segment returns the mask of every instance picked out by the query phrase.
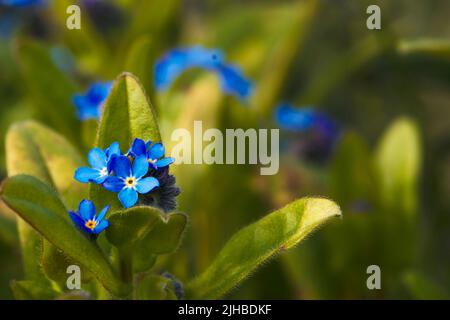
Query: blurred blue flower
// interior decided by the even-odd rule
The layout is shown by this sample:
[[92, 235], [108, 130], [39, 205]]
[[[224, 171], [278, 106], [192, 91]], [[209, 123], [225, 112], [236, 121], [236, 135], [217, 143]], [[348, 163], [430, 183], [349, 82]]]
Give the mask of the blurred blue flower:
[[252, 82], [245, 77], [238, 67], [225, 63], [223, 53], [216, 49], [208, 49], [198, 46], [186, 48], [177, 48], [170, 51], [155, 64], [155, 85], [158, 90], [166, 90], [175, 80], [179, 76], [186, 70], [192, 68], [202, 68], [216, 73], [219, 77], [221, 84], [221, 88], [225, 93], [234, 95], [242, 99], [248, 98], [252, 91]]
[[131, 166], [130, 160], [127, 156], [119, 155], [121, 156], [116, 156], [111, 159], [111, 168], [115, 176], [108, 176], [103, 183], [103, 187], [109, 191], [115, 192], [119, 193], [118, 197], [120, 201], [125, 208], [128, 208], [136, 204], [138, 200], [138, 194], [145, 194], [159, 186], [159, 181], [153, 177], [143, 177], [148, 174], [149, 167], [149, 163], [145, 155], [137, 156], [133, 161]]
[[97, 82], [90, 86], [87, 92], [83, 95], [77, 94], [73, 96], [72, 100], [77, 109], [77, 114], [80, 120], [84, 121], [90, 119], [99, 119], [100, 117], [103, 105], [110, 91], [112, 86], [112, 82]]
[[74, 178], [78, 181], [83, 183], [87, 183], [92, 182], [96, 184], [102, 184], [106, 179], [111, 171], [110, 165], [112, 157], [121, 155], [121, 154], [118, 142], [114, 142], [111, 146], [104, 151], [98, 148], [92, 148], [88, 154], [88, 162], [91, 167], [82, 167], [77, 169], [75, 173]]
[[280, 128], [295, 133], [300, 133], [306, 135], [301, 139], [293, 139], [291, 144], [291, 149], [312, 160], [319, 161], [327, 159], [331, 153], [340, 135], [340, 131], [336, 123], [329, 117], [325, 114], [311, 108], [296, 108], [287, 104], [280, 104], [275, 111], [275, 120]]
[[109, 226], [109, 222], [106, 220], [104, 218], [106, 214], [109, 209], [109, 206], [104, 207], [96, 217], [96, 210], [95, 206], [90, 200], [84, 200], [79, 203], [78, 212], [69, 211], [69, 215], [73, 223], [79, 228], [90, 235], [97, 235]]
[[46, 0], [0, 0], [0, 5], [11, 6], [16, 7], [20, 7], [35, 6], [44, 5], [46, 2]]
[[155, 170], [165, 167], [173, 163], [175, 159], [171, 157], [164, 157], [165, 152], [165, 148], [162, 143], [156, 143], [152, 145], [152, 141], [148, 141], [146, 144], [143, 140], [136, 138], [133, 142], [128, 155], [134, 157], [145, 156], [151, 167]]

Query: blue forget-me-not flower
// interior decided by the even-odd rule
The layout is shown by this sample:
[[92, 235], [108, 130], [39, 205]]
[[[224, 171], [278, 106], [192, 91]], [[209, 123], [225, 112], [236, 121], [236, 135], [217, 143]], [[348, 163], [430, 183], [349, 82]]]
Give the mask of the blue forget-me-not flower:
[[175, 159], [171, 157], [164, 157], [165, 151], [165, 146], [161, 143], [154, 143], [152, 146], [152, 141], [144, 142], [143, 140], [136, 138], [133, 142], [131, 147], [128, 153], [128, 155], [133, 157], [144, 156], [146, 157], [152, 169], [157, 170], [158, 168], [162, 168], [167, 166], [173, 163]]
[[104, 182], [108, 176], [111, 170], [110, 166], [111, 160], [114, 156], [118, 156], [121, 155], [120, 148], [118, 142], [114, 142], [110, 147], [105, 150], [102, 150], [98, 148], [94, 148], [89, 151], [88, 156], [88, 162], [91, 167], [81, 167], [76, 170], [74, 178], [78, 181], [84, 183], [92, 182], [98, 184], [100, 184]]
[[155, 85], [158, 90], [166, 90], [175, 80], [179, 76], [186, 70], [192, 68], [202, 68], [213, 72], [217, 74], [220, 80], [221, 88], [225, 93], [234, 95], [242, 99], [248, 98], [251, 94], [253, 85], [251, 81], [245, 77], [238, 67], [225, 62], [223, 53], [216, 49], [207, 49], [199, 46], [184, 48], [177, 48], [170, 51], [157, 61], [154, 75]]
[[115, 175], [113, 176], [108, 176], [103, 183], [104, 188], [110, 191], [118, 193], [118, 197], [123, 206], [126, 208], [133, 206], [138, 202], [138, 194], [145, 194], [159, 186], [159, 181], [154, 177], [143, 177], [147, 175], [149, 168], [149, 163], [146, 156], [142, 155], [135, 158], [131, 165], [129, 157], [120, 155], [112, 158], [111, 161], [111, 168]]
[[96, 210], [95, 206], [91, 201], [87, 200], [83, 200], [79, 203], [78, 212], [69, 211], [69, 215], [73, 223], [79, 228], [85, 232], [90, 235], [97, 235], [109, 226], [109, 222], [104, 219], [106, 214], [109, 209], [109, 206], [104, 207], [96, 217]]

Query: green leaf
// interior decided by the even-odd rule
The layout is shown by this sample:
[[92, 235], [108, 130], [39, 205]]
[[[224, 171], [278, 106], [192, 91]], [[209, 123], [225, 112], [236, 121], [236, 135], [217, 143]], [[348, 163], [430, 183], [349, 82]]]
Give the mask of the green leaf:
[[76, 110], [71, 100], [73, 94], [78, 91], [76, 87], [66, 75], [54, 65], [47, 49], [37, 42], [31, 41], [24, 41], [18, 45], [18, 55], [24, 79], [30, 90], [35, 115], [42, 121], [63, 134], [74, 143], [79, 144], [78, 134], [80, 130], [80, 123], [76, 116]]
[[[158, 125], [157, 125], [155, 112], [142, 87], [138, 80], [132, 75], [128, 73], [124, 73], [117, 78], [114, 84], [110, 94], [106, 101], [101, 121], [99, 125], [96, 145], [101, 148], [106, 148], [113, 142], [118, 141], [123, 151], [128, 150], [134, 138], [139, 138], [144, 140], [161, 141]], [[99, 207], [103, 207], [109, 204], [112, 211], [122, 208], [116, 193], [112, 193], [97, 185], [90, 185], [90, 199], [96, 203]]]
[[397, 48], [398, 52], [405, 55], [412, 54], [422, 54], [434, 56], [443, 58], [450, 59], [450, 40], [446, 39], [420, 38], [419, 39], [409, 40], [403, 40], [398, 42]]
[[130, 288], [122, 283], [118, 278], [107, 259], [96, 245], [75, 228], [68, 218], [63, 218], [66, 209], [56, 193], [53, 189], [36, 178], [25, 175], [19, 175], [6, 179], [2, 186], [1, 195], [6, 204], [14, 210], [26, 221], [37, 230], [50, 242], [70, 257], [92, 272], [103, 285], [115, 295], [120, 296], [126, 296], [129, 292]]
[[66, 205], [72, 209], [76, 209], [80, 200], [87, 197], [86, 186], [74, 180], [73, 176], [76, 169], [84, 164], [83, 160], [76, 149], [62, 136], [49, 128], [34, 121], [26, 121], [13, 124], [6, 135], [7, 167], [8, 175], [27, 174], [32, 175], [54, 187], [62, 197]]
[[338, 206], [330, 200], [319, 198], [304, 198], [291, 203], [283, 208], [272, 213], [253, 224], [242, 229], [230, 239], [209, 267], [198, 277], [188, 284], [185, 295], [190, 299], [218, 299], [242, 281], [259, 266], [272, 257], [279, 253], [296, 245], [316, 228], [333, 217], [341, 217], [341, 212]]
[[175, 252], [179, 246], [189, 218], [183, 213], [172, 213], [165, 216], [163, 215], [159, 221], [138, 245], [143, 253], [144, 252], [156, 254], [167, 254]]
[[412, 296], [413, 299], [417, 299], [422, 300], [426, 299], [441, 300], [450, 300], [450, 294], [441, 286], [437, 283], [432, 281], [426, 276], [419, 272], [415, 271], [408, 271], [403, 276], [403, 281]]
[[[47, 241], [45, 241], [41, 260], [42, 260], [42, 268], [48, 278], [58, 283], [61, 287], [65, 287], [67, 279], [70, 276], [67, 273], [67, 268], [71, 265], [77, 265], [76, 261], [68, 256], [62, 251], [57, 248]], [[91, 280], [92, 276], [86, 268], [82, 267], [80, 273], [82, 282], [87, 282]]]
[[177, 300], [176, 296], [173, 291], [172, 285], [172, 281], [169, 279], [161, 276], [153, 275], [149, 275], [139, 280], [138, 285], [136, 289], [136, 298], [143, 300]]
[[58, 292], [48, 287], [42, 287], [40, 283], [33, 281], [29, 280], [25, 281], [17, 281], [13, 280], [10, 285], [15, 299], [20, 300], [46, 300], [53, 299], [58, 293]]
[[[76, 169], [84, 164], [77, 151], [64, 137], [43, 125], [33, 121], [26, 121], [13, 124], [8, 131], [6, 136], [7, 166], [8, 175], [13, 176], [19, 174], [29, 174], [54, 187], [59, 193], [68, 207], [75, 209], [80, 200], [87, 197], [87, 188], [73, 179], [73, 175]], [[40, 261], [43, 256], [43, 264], [48, 266], [61, 257], [48, 255], [42, 255], [43, 248], [52, 245], [42, 241], [41, 236], [20, 218], [18, 224], [25, 274], [27, 278], [37, 280], [42, 278], [41, 266], [35, 261]], [[56, 251], [49, 248], [46, 253], [56, 253]]]
[[108, 220], [110, 224], [106, 231], [106, 236], [111, 243], [118, 247], [130, 244], [143, 239], [161, 218], [161, 213], [158, 209], [150, 207], [134, 207], [129, 209], [115, 212], [108, 217]]
[[394, 211], [398, 210], [404, 212], [408, 215], [414, 214], [417, 208], [417, 185], [422, 161], [420, 136], [415, 122], [410, 119], [402, 118], [393, 123], [383, 136], [376, 151], [375, 158], [381, 185], [381, 200], [386, 208]]
[[155, 265], [157, 258], [157, 256], [153, 254], [149, 254], [149, 253], [145, 251], [145, 247], [139, 247], [135, 248], [134, 253], [132, 259], [132, 263], [133, 273], [138, 273], [145, 272], [149, 270]]
[[182, 213], [172, 213], [167, 215], [154, 207], [143, 206], [115, 212], [108, 217], [110, 225], [106, 232], [106, 236], [111, 243], [118, 247], [123, 247], [132, 252], [133, 266], [133, 272], [142, 272], [147, 270], [152, 267], [156, 259], [155, 255], [173, 253], [179, 247], [187, 222], [187, 216]]
[[155, 47], [151, 40], [151, 36], [146, 35], [136, 39], [128, 50], [127, 56], [125, 62], [125, 70], [134, 74], [139, 78], [143, 86], [152, 97], [153, 93], [153, 68], [157, 59]]

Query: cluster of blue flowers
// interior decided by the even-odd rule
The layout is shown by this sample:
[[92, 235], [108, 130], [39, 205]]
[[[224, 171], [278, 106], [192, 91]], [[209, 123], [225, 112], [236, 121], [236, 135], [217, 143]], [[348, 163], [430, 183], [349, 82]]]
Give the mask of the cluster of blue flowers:
[[246, 78], [237, 66], [226, 63], [222, 52], [216, 49], [208, 49], [198, 46], [186, 48], [177, 48], [170, 51], [163, 56], [155, 65], [154, 75], [155, 87], [159, 90], [165, 90], [186, 70], [192, 68], [201, 68], [216, 73], [220, 79], [221, 85], [221, 89], [227, 94], [235, 95], [239, 98], [244, 99], [248, 98], [251, 94], [253, 85], [251, 81]]
[[138, 194], [147, 194], [155, 188], [160, 186], [158, 179], [151, 175], [159, 169], [166, 167], [174, 162], [174, 158], [168, 157], [164, 157], [165, 149], [162, 143], [145, 142], [140, 139], [135, 139], [130, 149], [126, 154], [122, 154], [118, 142], [112, 143], [110, 147], [104, 150], [97, 148], [93, 148], [88, 155], [88, 162], [91, 167], [83, 167], [76, 170], [75, 175], [75, 179], [83, 183], [93, 183], [101, 185], [109, 191], [118, 193], [118, 197], [122, 205], [126, 208], [134, 206], [138, 201]]

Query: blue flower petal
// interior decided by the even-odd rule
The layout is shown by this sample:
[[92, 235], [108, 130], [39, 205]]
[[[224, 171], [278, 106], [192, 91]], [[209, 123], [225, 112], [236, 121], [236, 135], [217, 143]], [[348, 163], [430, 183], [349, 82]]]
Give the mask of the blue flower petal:
[[156, 178], [152, 177], [148, 177], [138, 181], [136, 188], [137, 192], [142, 193], [140, 194], [145, 194], [149, 192], [155, 188], [155, 187], [159, 187], [159, 182]]
[[240, 70], [234, 66], [226, 65], [221, 65], [218, 69], [218, 73], [220, 77], [221, 81], [221, 86], [222, 90], [226, 93], [235, 95], [239, 98], [243, 98], [244, 99], [250, 96], [252, 91], [252, 83], [246, 79]]
[[125, 184], [123, 180], [117, 177], [113, 176], [109, 176], [104, 182], [102, 185], [106, 190], [113, 192], [119, 192], [124, 188]]
[[248, 98], [251, 94], [253, 85], [251, 81], [247, 79], [239, 69], [232, 65], [225, 63], [222, 52], [216, 49], [208, 49], [197, 46], [195, 47], [174, 49], [169, 52], [155, 64], [155, 87], [159, 90], [166, 90], [186, 69], [197, 67], [214, 72], [220, 77], [222, 90], [226, 93], [235, 95], [240, 98]]
[[289, 105], [285, 104], [280, 104], [277, 108], [275, 112], [275, 119], [278, 124], [280, 128], [285, 129], [297, 131], [303, 131], [308, 129], [312, 127], [314, 123], [314, 112], [312, 109], [304, 107], [305, 108], [295, 108]]
[[155, 164], [157, 168], [160, 168], [165, 167], [175, 162], [175, 159], [171, 157], [167, 157], [157, 161]]
[[72, 221], [75, 225], [77, 227], [85, 232], [89, 233], [92, 231], [86, 227], [85, 224], [85, 223], [79, 215], [72, 211], [69, 212], [69, 217], [70, 217]]
[[118, 142], [113, 142], [110, 146], [105, 152], [108, 161], [109, 160], [110, 160], [113, 155], [121, 155], [120, 146]]
[[164, 156], [165, 150], [164, 145], [160, 143], [156, 143], [149, 149], [148, 154], [148, 158], [151, 159], [158, 159]]
[[92, 167], [98, 169], [102, 169], [106, 167], [107, 165], [106, 160], [106, 156], [104, 151], [98, 148], [94, 148], [89, 151], [88, 156], [88, 162], [91, 166]]
[[93, 179], [94, 180], [90, 181], [96, 184], [102, 184], [108, 177], [108, 175], [102, 175], [100, 171], [98, 171], [98, 177]]
[[121, 190], [118, 196], [120, 201], [125, 208], [129, 208], [136, 204], [138, 200], [138, 194], [135, 189], [129, 188], [125, 188]]
[[103, 104], [105, 101], [110, 91], [112, 86], [112, 82], [108, 82], [104, 83], [100, 82], [96, 82], [90, 86], [85, 94], [77, 94], [72, 97], [73, 103], [77, 109], [78, 116], [80, 120], [84, 121], [88, 119], [98, 119], [100, 116]]
[[103, 220], [99, 222], [93, 230], [92, 232], [95, 234], [99, 234], [100, 233], [109, 226], [109, 222], [107, 220]]
[[147, 174], [149, 166], [149, 164], [146, 156], [138, 156], [133, 162], [132, 168], [133, 174], [134, 177], [138, 179], [142, 177]]
[[74, 177], [77, 181], [84, 183], [92, 182], [99, 178], [100, 174], [98, 170], [87, 167], [81, 167], [76, 170]]
[[136, 138], [137, 139], [134, 139], [131, 147], [131, 151], [133, 155], [133, 156], [137, 157], [139, 156], [146, 155], [146, 145], [144, 141], [140, 139]]
[[119, 177], [124, 178], [131, 176], [131, 171], [130, 160], [125, 156], [116, 156], [111, 159], [111, 168], [114, 173]]
[[101, 222], [104, 218], [110, 207], [109, 205], [108, 205], [104, 207], [97, 216], [96, 219], [97, 222]]
[[92, 220], [95, 216], [96, 210], [94, 205], [91, 201], [87, 200], [82, 200], [84, 201], [81, 201], [78, 208], [78, 212], [83, 220], [86, 221]]
[[80, 120], [83, 121], [90, 119], [98, 119], [100, 115], [100, 109], [99, 105], [95, 104], [92, 103], [87, 97], [80, 95], [74, 95], [72, 99], [72, 101], [75, 106], [77, 110], [77, 115]]

